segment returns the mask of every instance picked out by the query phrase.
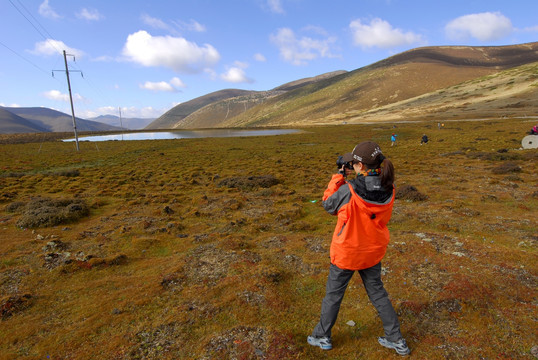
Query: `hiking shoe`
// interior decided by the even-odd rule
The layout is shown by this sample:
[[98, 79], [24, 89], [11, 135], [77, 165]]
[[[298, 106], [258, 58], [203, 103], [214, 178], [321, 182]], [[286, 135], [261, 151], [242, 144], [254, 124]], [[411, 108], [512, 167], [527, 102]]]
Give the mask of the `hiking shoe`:
[[378, 340], [379, 344], [387, 348], [393, 349], [400, 355], [406, 355], [410, 354], [410, 350], [407, 345], [405, 339], [401, 339], [395, 342], [389, 341], [387, 338], [383, 337], [378, 337]]
[[312, 345], [313, 346], [318, 346], [323, 350], [331, 350], [332, 348], [332, 343], [330, 338], [328, 337], [322, 337], [308, 336], [307, 339], [308, 344]]

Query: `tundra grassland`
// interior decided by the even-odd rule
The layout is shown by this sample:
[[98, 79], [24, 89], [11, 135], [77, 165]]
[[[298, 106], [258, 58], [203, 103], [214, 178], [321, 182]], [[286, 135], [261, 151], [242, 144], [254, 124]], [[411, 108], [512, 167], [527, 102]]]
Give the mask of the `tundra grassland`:
[[[396, 359], [400, 356], [376, 343], [383, 329], [357, 274], [351, 281], [333, 332], [333, 350], [324, 352], [305, 343], [318, 319], [329, 267], [329, 246], [336, 219], [323, 210], [320, 199], [336, 167], [336, 158], [363, 140], [375, 140], [395, 165], [398, 191], [390, 224], [391, 240], [383, 264], [383, 280], [399, 316], [403, 333], [415, 359], [534, 359], [537, 349], [537, 276], [538, 150], [521, 150], [521, 140], [534, 123], [526, 119], [502, 119], [486, 121], [446, 121], [440, 130], [438, 122], [386, 123], [305, 128], [302, 133], [277, 136], [135, 141], [83, 142], [78, 153], [73, 144], [54, 141], [1, 144], [0, 171], [0, 359]], [[397, 145], [391, 147], [390, 134], [398, 133]], [[431, 139], [426, 145], [419, 145], [423, 132]]]

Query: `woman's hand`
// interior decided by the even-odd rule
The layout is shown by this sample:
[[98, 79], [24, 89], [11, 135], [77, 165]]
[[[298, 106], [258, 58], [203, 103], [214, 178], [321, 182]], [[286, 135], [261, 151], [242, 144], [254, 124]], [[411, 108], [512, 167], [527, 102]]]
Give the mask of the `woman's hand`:
[[355, 171], [346, 167], [345, 164], [339, 169], [339, 171], [338, 172], [346, 177], [350, 175], [355, 175]]

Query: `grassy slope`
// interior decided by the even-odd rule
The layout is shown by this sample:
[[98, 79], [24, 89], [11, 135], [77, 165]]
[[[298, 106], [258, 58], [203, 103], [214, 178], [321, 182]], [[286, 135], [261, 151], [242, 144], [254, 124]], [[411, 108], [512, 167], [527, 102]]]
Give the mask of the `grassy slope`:
[[[536, 250], [537, 172], [537, 150], [518, 151], [523, 134], [534, 124], [525, 120], [497, 120], [485, 122], [445, 122], [445, 129], [437, 130], [437, 121], [426, 123], [358, 125], [309, 128], [301, 134], [274, 137], [83, 143], [79, 154], [71, 143], [51, 142], [1, 145], [0, 173], [0, 307], [8, 311], [6, 299], [29, 294], [30, 299], [0, 320], [0, 358], [145, 359], [263, 358], [270, 359], [382, 359], [400, 358], [376, 343], [383, 330], [357, 276], [352, 281], [333, 332], [335, 349], [327, 353], [307, 345], [305, 340], [318, 319], [328, 268], [328, 250], [335, 219], [323, 211], [319, 200], [334, 169], [336, 156], [351, 149], [356, 143], [366, 139], [376, 140], [397, 166], [397, 186], [412, 185], [430, 198], [420, 203], [397, 199], [390, 226], [392, 239], [383, 265], [386, 273], [383, 278], [402, 323], [402, 329], [416, 359], [486, 358], [491, 359], [531, 359], [530, 348], [535, 345], [537, 280]], [[20, 215], [6, 211], [6, 207], [36, 196], [84, 199], [91, 207], [91, 215], [75, 223], [31, 230], [15, 227]], [[222, 179], [253, 175], [274, 175], [282, 183], [270, 188], [238, 189], [217, 186]], [[46, 244], [61, 239], [74, 261], [46, 269]], [[498, 167], [510, 168], [510, 164], [519, 165], [523, 171], [496, 174]], [[390, 148], [389, 133], [399, 133], [399, 145]], [[432, 138], [426, 146], [418, 145], [424, 131]], [[60, 175], [78, 169], [79, 176]], [[348, 319], [357, 322], [355, 327], [346, 326]]]
[[32, 133], [37, 132], [46, 131], [44, 128], [40, 127], [33, 123], [10, 112], [0, 107], [0, 133], [8, 134], [15, 133]]
[[[478, 79], [537, 60], [536, 50], [537, 42], [523, 45], [504, 47], [431, 47], [414, 49], [394, 56], [379, 62], [338, 77], [307, 86], [274, 98], [218, 125], [222, 126], [289, 126], [321, 124], [338, 124], [343, 122], [378, 121], [400, 119], [427, 119], [432, 113], [432, 109], [437, 109], [441, 104], [446, 109], [446, 103], [414, 104], [411, 112], [407, 101], [422, 95], [422, 100], [429, 99], [428, 95], [465, 82]], [[466, 118], [472, 114], [486, 113], [490, 117], [503, 108], [494, 103], [480, 103], [480, 108], [470, 113], [460, 112], [453, 118]], [[456, 93], [452, 98], [448, 93], [443, 100], [447, 103], [459, 100]], [[536, 101], [529, 101], [531, 114], [537, 111]], [[531, 100], [537, 100], [538, 92], [534, 85]], [[527, 76], [536, 76], [536, 70], [527, 69]], [[495, 93], [502, 100], [513, 93], [501, 94]], [[441, 112], [433, 111], [436, 116], [444, 116]], [[382, 111], [390, 105], [392, 111]]]
[[332, 117], [332, 121], [372, 121], [381, 120], [431, 119], [442, 117], [448, 119], [479, 119], [500, 117], [522, 117], [531, 116], [538, 111], [538, 62], [536, 62], [463, 82], [440, 90], [382, 106], [366, 111], [349, 111]]
[[251, 91], [236, 89], [226, 89], [210, 93], [205, 95], [180, 104], [174, 107], [145, 127], [148, 129], [168, 129], [173, 128], [179, 124], [190, 114], [200, 109], [209, 104], [225, 99], [250, 93]]
[[237, 96], [213, 102], [193, 112], [172, 126], [172, 128], [189, 129], [212, 128], [218, 123], [226, 121], [227, 118], [232, 118], [250, 108], [264, 102], [280, 93], [279, 91], [259, 92], [252, 91], [244, 96]]
[[209, 128], [218, 127], [220, 123], [239, 114], [252, 107], [266, 101], [270, 98], [275, 96], [283, 92], [290, 90], [344, 73], [346, 71], [335, 71], [328, 73], [322, 74], [318, 76], [296, 80], [282, 85], [274, 89], [267, 91], [250, 91], [233, 89], [229, 89], [215, 92], [178, 105], [168, 111], [163, 115], [147, 127], [149, 128], [179, 128], [183, 129], [196, 128]]

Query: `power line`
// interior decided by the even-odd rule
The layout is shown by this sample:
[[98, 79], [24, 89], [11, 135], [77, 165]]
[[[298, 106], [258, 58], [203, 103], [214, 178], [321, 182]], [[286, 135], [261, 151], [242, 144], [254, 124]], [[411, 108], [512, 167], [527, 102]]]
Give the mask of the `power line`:
[[[43, 30], [49, 37], [49, 38], [53, 39], [54, 38], [46, 29], [32, 14], [24, 5], [20, 0], [16, 0], [32, 18]], [[10, 1], [11, 3], [11, 0]]]
[[[20, 0], [15, 0], [20, 5], [18, 6], [11, 0], [9, 0], [12, 6], [17, 10], [51, 47], [55, 48], [59, 53], [64, 53], [64, 61], [66, 61], [65, 56], [65, 50], [59, 49], [53, 40], [55, 40], [54, 38], [47, 30], [32, 14], [24, 5]], [[86, 83], [106, 101], [112, 101], [106, 95], [95, 86], [86, 78], [82, 76]], [[46, 73], [49, 73], [44, 70], [10, 48], [4, 44], [0, 42], [0, 44], [7, 48], [21, 58], [33, 65], [33, 66]], [[76, 64], [75, 60], [74, 55], [69, 55], [74, 57], [73, 58], [75, 65], [74, 67], [80, 69]], [[29, 16], [25, 15], [21, 9], [22, 8]], [[82, 70], [71, 70], [74, 71], [79, 71], [82, 75]], [[35, 24], [39, 25], [42, 30], [39, 29]], [[54, 78], [54, 69], [52, 72], [52, 77]], [[60, 81], [56, 77], [55, 80]], [[33, 21], [29, 18], [30, 16], [33, 20]], [[45, 37], [44, 33], [47, 35]]]
[[12, 0], [8, 0], [16, 10], [27, 20], [30, 24], [50, 45], [54, 47], [60, 52], [62, 51], [56, 47], [55, 44], [49, 41], [49, 39], [53, 39], [53, 38], [50, 34], [39, 22], [24, 6], [19, 0], [19, 3], [34, 20], [43, 30], [50, 37], [48, 38], [42, 33], [40, 29], [38, 29], [30, 19], [14, 4]]
[[12, 4], [12, 5], [30, 24], [46, 41], [47, 37], [43, 35], [43, 34], [28, 18], [11, 0], [8, 1]]
[[4, 43], [0, 42], [0, 45], [4, 46], [5, 48], [9, 50], [22, 59], [29, 63], [36, 68], [41, 71], [47, 74], [49, 74], [49, 72], [43, 69], [34, 63], [18, 53], [17, 52], [6, 45]]
[[8, 0], [12, 5], [28, 22], [43, 38], [49, 45], [57, 50], [61, 55], [63, 49], [59, 49], [56, 45], [52, 40], [54, 40], [54, 38], [46, 29], [19, 0], [17, 0], [20, 5], [26, 12], [41, 28], [48, 36], [47, 38], [22, 11], [14, 4], [12, 0]]

